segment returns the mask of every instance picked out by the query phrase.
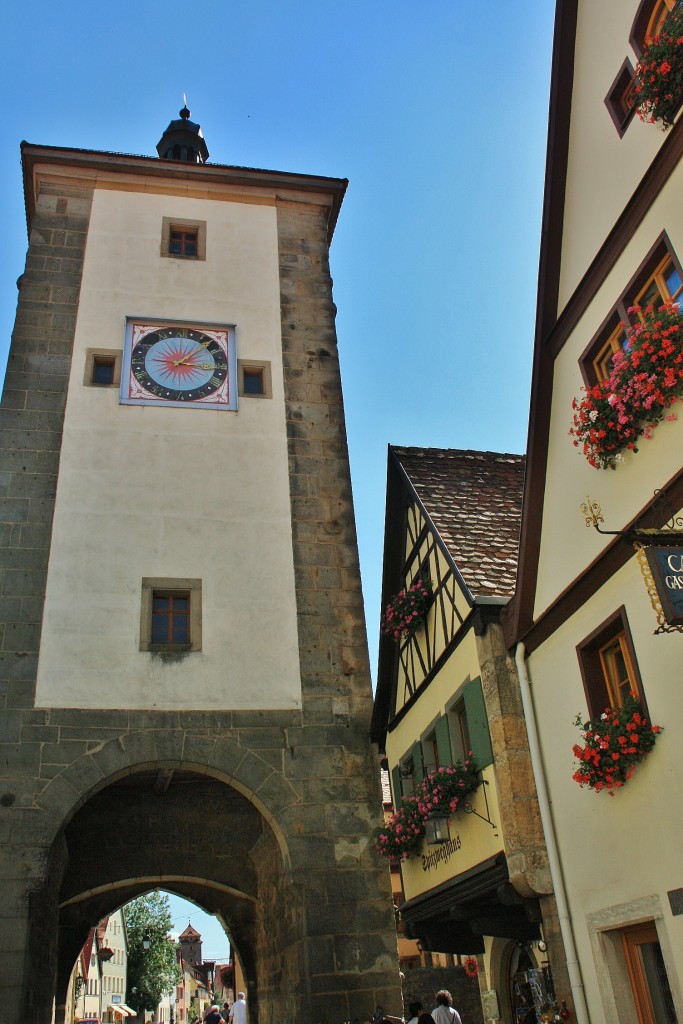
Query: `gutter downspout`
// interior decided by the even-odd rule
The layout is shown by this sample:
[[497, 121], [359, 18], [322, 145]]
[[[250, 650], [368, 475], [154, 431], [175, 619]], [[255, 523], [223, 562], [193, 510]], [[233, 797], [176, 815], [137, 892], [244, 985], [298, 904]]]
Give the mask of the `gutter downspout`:
[[577, 1020], [577, 1024], [590, 1024], [580, 966], [575, 945], [563, 876], [552, 818], [540, 749], [531, 688], [525, 660], [525, 645], [520, 641], [515, 648], [515, 662], [517, 667], [528, 736], [531, 761], [537, 789], [540, 813], [548, 854], [549, 866], [558, 912], [559, 923], [565, 951], [567, 967]]

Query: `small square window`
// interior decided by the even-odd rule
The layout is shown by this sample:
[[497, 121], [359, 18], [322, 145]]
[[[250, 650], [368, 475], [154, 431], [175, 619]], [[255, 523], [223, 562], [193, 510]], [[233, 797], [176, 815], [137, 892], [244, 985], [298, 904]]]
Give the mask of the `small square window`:
[[238, 394], [245, 397], [272, 398], [271, 366], [270, 361], [238, 360]]
[[263, 369], [244, 369], [244, 395], [262, 395], [264, 391]]
[[607, 707], [620, 708], [631, 691], [636, 693], [646, 711], [646, 704], [632, 640], [625, 611], [622, 607], [579, 645], [577, 651], [590, 718], [598, 718]]
[[636, 107], [636, 99], [634, 69], [628, 57], [624, 62], [604, 101], [617, 130], [620, 136], [624, 134], [633, 117]]
[[118, 350], [111, 350], [87, 348], [86, 353], [86, 359], [84, 375], [84, 385], [89, 386], [106, 388], [120, 385], [122, 352]]
[[151, 578], [142, 578], [142, 589], [140, 637], [140, 649], [144, 651], [175, 652], [200, 651], [202, 642], [201, 589], [201, 579]]
[[160, 256], [169, 258], [198, 261], [206, 261], [206, 222], [178, 218], [162, 217]]
[[196, 230], [172, 229], [170, 233], [169, 251], [170, 255], [189, 258], [197, 258], [198, 234]]

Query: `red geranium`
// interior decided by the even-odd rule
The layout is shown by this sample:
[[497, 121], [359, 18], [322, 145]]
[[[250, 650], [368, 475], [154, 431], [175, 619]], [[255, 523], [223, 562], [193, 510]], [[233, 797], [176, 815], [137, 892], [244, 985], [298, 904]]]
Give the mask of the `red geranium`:
[[667, 18], [659, 35], [649, 42], [635, 70], [635, 89], [638, 116], [645, 122], [658, 124], [664, 131], [671, 127], [683, 100], [683, 4], [679, 2]]
[[621, 708], [607, 708], [597, 720], [583, 722], [578, 714], [575, 723], [582, 730], [584, 745], [573, 745], [573, 753], [580, 763], [573, 775], [575, 781], [598, 792], [606, 788], [613, 797], [613, 789], [622, 787], [632, 776], [638, 763], [652, 750], [657, 736], [662, 730], [660, 726], [651, 726], [643, 715], [640, 702], [636, 694], [631, 692], [626, 698]]
[[[569, 431], [591, 465], [597, 468], [615, 468], [623, 459], [623, 450], [638, 451], [637, 443], [641, 436], [649, 440], [657, 423], [665, 417], [666, 410], [683, 395], [683, 317], [677, 303], [666, 303], [656, 310], [650, 307], [643, 312], [637, 305], [628, 311], [643, 316], [636, 326], [626, 328], [626, 342], [624, 348], [613, 356], [611, 371], [606, 379], [587, 389], [582, 399], [573, 399], [573, 424]], [[675, 415], [669, 414], [666, 419], [674, 419]]]

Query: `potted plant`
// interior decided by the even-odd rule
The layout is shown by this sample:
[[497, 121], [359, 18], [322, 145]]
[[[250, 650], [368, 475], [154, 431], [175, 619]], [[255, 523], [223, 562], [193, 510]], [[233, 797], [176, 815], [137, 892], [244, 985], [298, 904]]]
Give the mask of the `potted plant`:
[[683, 101], [683, 3], [679, 2], [669, 14], [659, 34], [648, 43], [635, 69], [635, 83], [636, 105], [638, 116], [647, 123], [657, 123], [662, 130], [669, 130]]
[[382, 616], [380, 627], [382, 634], [390, 636], [397, 642], [413, 636], [423, 622], [433, 596], [432, 580], [420, 574], [410, 586], [399, 591], [388, 603]]
[[626, 328], [627, 339], [624, 348], [613, 356], [611, 371], [606, 379], [586, 389], [583, 398], [572, 400], [573, 424], [569, 432], [591, 465], [597, 468], [613, 468], [624, 459], [623, 450], [638, 451], [637, 443], [641, 436], [649, 440], [657, 423], [664, 419], [675, 419], [675, 414], [666, 414], [666, 410], [683, 395], [683, 317], [677, 303], [665, 303], [656, 310], [650, 307], [644, 311], [636, 305], [629, 310], [641, 317], [636, 326]]
[[597, 792], [607, 790], [612, 797], [613, 790], [622, 787], [633, 775], [637, 766], [653, 748], [658, 734], [662, 731], [661, 726], [651, 725], [643, 713], [641, 705], [636, 693], [630, 692], [621, 708], [606, 708], [598, 719], [583, 722], [578, 714], [574, 724], [581, 729], [583, 743], [574, 745], [573, 752], [580, 764], [572, 776], [581, 787], [586, 786]]

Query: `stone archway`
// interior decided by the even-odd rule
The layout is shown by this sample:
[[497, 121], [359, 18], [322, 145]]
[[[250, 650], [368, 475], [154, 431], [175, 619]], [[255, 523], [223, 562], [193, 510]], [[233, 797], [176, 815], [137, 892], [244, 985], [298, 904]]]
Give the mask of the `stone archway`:
[[[250, 993], [251, 1024], [293, 1024], [315, 1012], [317, 1020], [365, 1020], [378, 1001], [400, 1013], [395, 938], [386, 928], [391, 902], [384, 865], [378, 864], [371, 847], [372, 813], [356, 800], [361, 784], [347, 784], [342, 776], [351, 763], [342, 746], [315, 754], [317, 775], [311, 778], [311, 760], [294, 746], [276, 754], [266, 747], [265, 736], [282, 751], [282, 731], [264, 728], [260, 746], [251, 749], [209, 727], [205, 733], [164, 729], [124, 733], [94, 744], [37, 791], [33, 804], [44, 841], [36, 852], [36, 883], [30, 887], [27, 956], [43, 965], [41, 973], [27, 971], [23, 1002], [39, 1021], [49, 1022], [53, 1000], [64, 1001], [70, 970], [92, 924], [139, 893], [163, 884], [220, 917], [236, 940]], [[289, 758], [282, 771], [271, 764]], [[368, 772], [373, 763], [367, 750]]]

